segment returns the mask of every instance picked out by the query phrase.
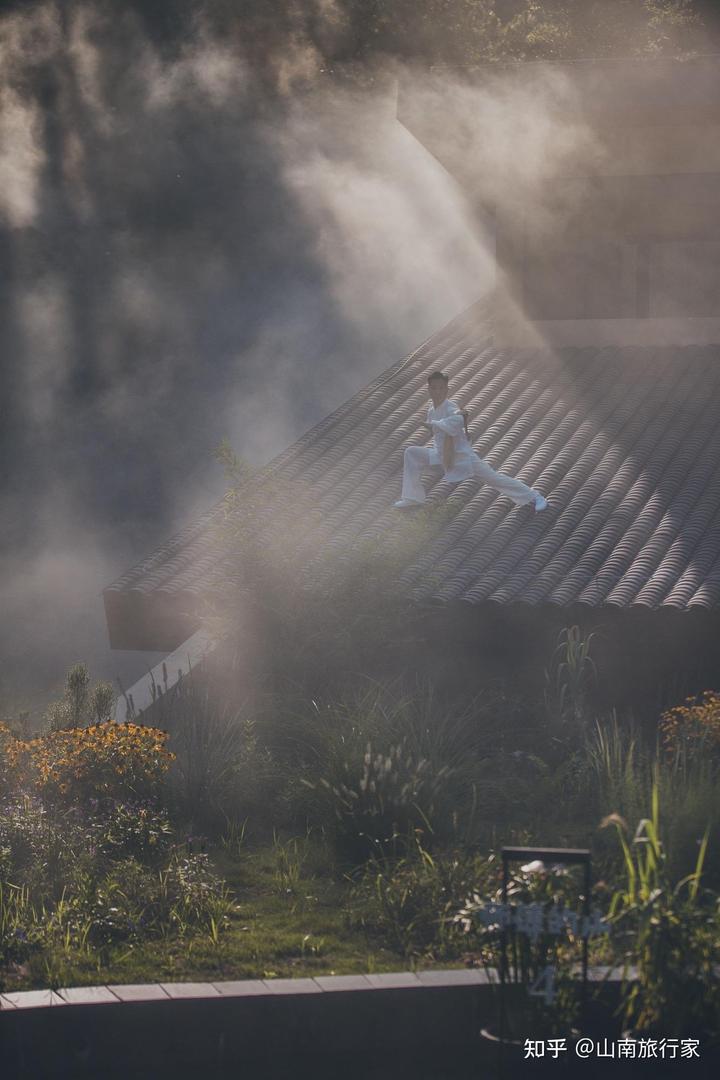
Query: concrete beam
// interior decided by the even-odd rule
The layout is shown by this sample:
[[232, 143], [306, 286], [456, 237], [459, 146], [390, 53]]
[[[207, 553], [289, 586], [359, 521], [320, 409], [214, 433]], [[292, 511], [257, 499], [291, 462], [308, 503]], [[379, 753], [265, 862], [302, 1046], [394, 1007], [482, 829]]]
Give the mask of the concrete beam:
[[164, 693], [171, 692], [178, 682], [178, 674], [182, 669], [183, 675], [188, 673], [215, 648], [216, 641], [204, 630], [199, 630], [145, 674], [117, 700], [115, 718], [118, 723], [132, 718], [128, 713], [128, 705], [126, 698], [131, 698], [135, 714], [144, 713], [147, 720], [147, 711], [152, 709], [158, 698], [158, 686]]

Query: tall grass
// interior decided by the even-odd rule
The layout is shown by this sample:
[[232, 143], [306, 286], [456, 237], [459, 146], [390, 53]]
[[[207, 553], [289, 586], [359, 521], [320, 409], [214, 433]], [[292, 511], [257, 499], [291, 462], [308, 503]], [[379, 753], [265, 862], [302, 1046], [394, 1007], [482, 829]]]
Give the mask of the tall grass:
[[[296, 712], [272, 718], [275, 742], [293, 768], [286, 795], [298, 816], [314, 824], [325, 823], [332, 829], [338, 854], [353, 863], [370, 854], [379, 844], [398, 853], [416, 828], [422, 829], [426, 845], [433, 849], [445, 843], [475, 843], [483, 829], [487, 834], [505, 812], [521, 808], [532, 781], [520, 776], [519, 759], [504, 753], [500, 713], [495, 696], [458, 704], [444, 702], [428, 686], [406, 687], [402, 682], [380, 683], [367, 681], [364, 690], [344, 699], [301, 704]], [[514, 771], [516, 784], [507, 782]], [[504, 768], [497, 767], [501, 756]]]
[[640, 817], [642, 810], [646, 805], [652, 770], [651, 758], [635, 725], [629, 720], [622, 724], [618, 722], [617, 714], [614, 710], [610, 717], [604, 721], [596, 718], [584, 745], [583, 750], [590, 775], [592, 788], [597, 804], [595, 811], [605, 815], [614, 811], [632, 819]]
[[545, 688], [544, 695], [546, 708], [551, 721], [557, 726], [563, 727], [567, 725], [580, 722], [584, 716], [587, 698], [597, 680], [597, 669], [591, 654], [591, 646], [596, 635], [594, 631], [584, 636], [579, 625], [571, 625], [560, 630], [549, 668], [545, 670]]
[[304, 838], [292, 837], [282, 842], [274, 829], [273, 834], [274, 878], [276, 890], [281, 894], [296, 894], [304, 873], [304, 868], [308, 857], [309, 831]]
[[[720, 815], [717, 796], [718, 766], [710, 756], [690, 753], [682, 744], [672, 755], [663, 754], [657, 742], [649, 743], [630, 720], [622, 725], [614, 713], [607, 721], [597, 721], [584, 746], [587, 786], [582, 793], [582, 809], [586, 818], [589, 810], [600, 820], [613, 813], [625, 820], [643, 820], [645, 808], [653, 802], [654, 792], [661, 801], [665, 814], [664, 849], [670, 872], [679, 877], [690, 872], [706, 830], [715, 831]], [[707, 880], [720, 884], [720, 856], [714, 848], [707, 867]], [[607, 842], [599, 840], [600, 851], [608, 852]]]
[[695, 1034], [717, 1037], [720, 1033], [720, 994], [715, 967], [719, 961], [717, 896], [704, 895], [701, 884], [710, 831], [707, 825], [699, 844], [691, 870], [678, 879], [673, 875], [661, 823], [661, 804], [663, 809], [663, 821], [672, 820], [669, 804], [663, 802], [659, 778], [662, 767], [655, 763], [650, 794], [650, 817], [642, 817], [631, 840], [628, 836], [626, 822], [617, 814], [611, 814], [603, 824], [614, 826], [622, 852], [625, 880], [612, 899], [609, 916], [627, 932], [629, 947], [627, 957], [637, 968], [637, 980], [624, 979], [624, 1021], [639, 1032], [651, 1031], [676, 1036]]
[[395, 858], [378, 846], [364, 865], [348, 878], [353, 882], [349, 904], [349, 920], [351, 924], [380, 930], [412, 966], [418, 957], [433, 958], [456, 957], [464, 942], [455, 917], [456, 910], [470, 890], [496, 888], [498, 871], [493, 859], [460, 850], [431, 854], [424, 846], [420, 835], [416, 833], [405, 854]]

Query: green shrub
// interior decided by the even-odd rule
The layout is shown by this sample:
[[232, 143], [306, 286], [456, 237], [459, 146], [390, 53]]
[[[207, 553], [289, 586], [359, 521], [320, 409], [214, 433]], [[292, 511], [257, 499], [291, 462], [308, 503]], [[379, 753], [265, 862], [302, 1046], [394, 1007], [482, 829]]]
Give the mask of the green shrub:
[[384, 933], [390, 945], [410, 960], [421, 956], [427, 959], [456, 957], [465, 943], [453, 916], [471, 888], [487, 886], [496, 876], [494, 860], [460, 850], [449, 851], [433, 856], [422, 845], [420, 830], [417, 830], [406, 855], [394, 858], [379, 850], [357, 871], [349, 902], [349, 923]]
[[153, 870], [132, 858], [120, 860], [101, 876], [84, 875], [66, 905], [73, 913], [75, 930], [86, 927], [85, 938], [91, 945], [107, 945], [126, 940], [136, 941], [175, 934], [182, 936], [201, 930], [215, 937], [226, 926], [234, 906], [226, 885], [209, 866], [207, 855], [174, 852], [166, 866], [159, 870]]
[[615, 826], [622, 851], [626, 878], [624, 885], [613, 896], [611, 916], [627, 940], [626, 963], [637, 965], [637, 982], [625, 981], [624, 1020], [633, 1030], [669, 1036], [719, 1036], [720, 1032], [720, 987], [716, 972], [720, 961], [718, 897], [700, 888], [708, 836], [706, 830], [691, 873], [676, 881], [669, 875], [665, 845], [661, 839], [660, 820], [660, 789], [656, 777], [651, 794], [651, 817], [640, 820], [632, 840], [628, 844], [625, 821], [618, 815], [611, 815], [604, 824]]
[[378, 848], [397, 852], [414, 828], [423, 828], [430, 844], [457, 839], [478, 798], [472, 784], [478, 770], [476, 749], [483, 736], [470, 710], [454, 710], [435, 701], [425, 686], [415, 695], [404, 693], [399, 685], [374, 685], [363, 693], [344, 701], [316, 702], [298, 714], [297, 741], [285, 743], [288, 762], [295, 766], [288, 779], [287, 798], [297, 817], [304, 815], [311, 825], [326, 826], [340, 857], [354, 864]]
[[11, 965], [17, 965], [26, 959], [36, 944], [37, 914], [30, 901], [29, 889], [25, 886], [11, 884], [0, 879], [0, 990], [4, 984], [2, 973]]
[[181, 813], [190, 818], [208, 821], [220, 816], [221, 808], [226, 805], [242, 762], [252, 750], [252, 724], [249, 717], [220, 705], [207, 687], [197, 687], [189, 680], [184, 680], [182, 688], [173, 698], [169, 723], [170, 741], [175, 757], [169, 779], [171, 792]]
[[[718, 819], [717, 789], [718, 767], [710, 755], [698, 753], [688, 753], [682, 745], [671, 755], [662, 752], [657, 743], [649, 743], [630, 718], [621, 723], [615, 714], [608, 718], [597, 720], [585, 739], [582, 748], [573, 758], [573, 775], [565, 797], [565, 812], [576, 817], [587, 832], [594, 828], [594, 822], [614, 812], [626, 820], [638, 820], [644, 816], [644, 808], [651, 802], [653, 785], [657, 784], [665, 812], [664, 849], [669, 871], [672, 876], [679, 877], [692, 871], [698, 843], [708, 824], [714, 827]], [[605, 873], [616, 858], [616, 846], [601, 834], [597, 839], [597, 851]], [[710, 851], [706, 873], [709, 880], [720, 880], [720, 860], [717, 852]]]
[[251, 714], [248, 705], [230, 706], [214, 688], [194, 678], [194, 674], [184, 679], [164, 711], [174, 761], [168, 775], [167, 792], [175, 817], [220, 836], [229, 821], [246, 821], [246, 827], [278, 821], [282, 815], [280, 801], [287, 774], [268, 747], [259, 744], [257, 718]]
[[83, 662], [72, 666], [67, 672], [65, 686], [62, 698], [52, 703], [46, 711], [44, 718], [46, 728], [51, 731], [57, 731], [68, 728], [75, 728], [94, 723], [103, 723], [113, 718], [117, 696], [111, 683], [102, 681], [97, 683], [94, 688], [90, 690], [90, 678], [87, 666]]
[[543, 742], [535, 720], [519, 702], [494, 689], [468, 702], [442, 702], [427, 684], [409, 688], [399, 682], [371, 685], [361, 694], [297, 709], [285, 719], [273, 717], [273, 735], [290, 765], [286, 797], [297, 818], [324, 825], [334, 837], [338, 856], [354, 864], [381, 844], [387, 851], [398, 851], [416, 826], [424, 829], [425, 845], [434, 851], [444, 844], [493, 843], [497, 830], [523, 828], [534, 822], [546, 788], [547, 765], [532, 749]]
[[85, 826], [89, 823], [70, 810], [50, 819], [39, 801], [26, 798], [21, 801], [5, 802], [0, 809], [0, 880], [28, 887], [32, 895], [42, 897], [47, 904], [57, 900], [66, 884], [79, 865], [93, 858], [93, 843]]
[[98, 853], [112, 862], [130, 858], [155, 863], [166, 858], [174, 842], [174, 833], [166, 811], [152, 803], [116, 802], [108, 812], [99, 811], [86, 822], [89, 837]]
[[407, 738], [389, 747], [387, 753], [374, 750], [371, 742], [367, 743], [360, 767], [342, 762], [340, 775], [332, 782], [322, 777], [316, 782], [304, 781], [308, 786], [326, 792], [329, 809], [335, 820], [334, 834], [337, 847], [346, 854], [362, 857], [371, 853], [377, 844], [388, 850], [405, 837], [413, 828], [433, 818], [438, 797], [452, 776], [451, 768], [444, 766], [434, 773], [428, 759], [417, 757], [408, 744]]
[[173, 856], [169, 864], [159, 875], [159, 887], [152, 911], [153, 923], [164, 933], [167, 927], [181, 935], [199, 927], [205, 929], [212, 937], [216, 937], [219, 931], [227, 926], [235, 905], [224, 882], [211, 868], [207, 853], [185, 854], [177, 852]]

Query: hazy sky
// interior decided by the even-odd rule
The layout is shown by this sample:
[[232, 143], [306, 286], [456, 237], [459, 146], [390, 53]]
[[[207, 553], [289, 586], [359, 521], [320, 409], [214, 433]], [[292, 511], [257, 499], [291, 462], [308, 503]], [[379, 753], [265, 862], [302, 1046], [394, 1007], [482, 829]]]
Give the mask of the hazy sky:
[[227, 435], [236, 451], [255, 463], [267, 460], [381, 370], [411, 350], [486, 290], [493, 276], [483, 234], [451, 178], [395, 119], [394, 70], [381, 71], [363, 93], [332, 80], [309, 92], [305, 77], [313, 56], [299, 39], [288, 54], [273, 58], [274, 97], [264, 97], [236, 41], [212, 38], [201, 17], [172, 52], [160, 48], [131, 7], [80, 2], [15, 5], [0, 17], [0, 461], [0, 713], [43, 702], [60, 688], [68, 665], [87, 660], [93, 678], [133, 680], [145, 669], [146, 657], [109, 650], [100, 593], [102, 588], [197, 513], [221, 497], [225, 481], [210, 451]]

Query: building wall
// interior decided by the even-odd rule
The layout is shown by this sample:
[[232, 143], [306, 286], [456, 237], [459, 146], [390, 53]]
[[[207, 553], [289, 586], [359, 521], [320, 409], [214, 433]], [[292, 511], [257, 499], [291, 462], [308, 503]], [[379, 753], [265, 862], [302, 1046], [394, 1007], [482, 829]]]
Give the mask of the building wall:
[[562, 628], [578, 623], [583, 634], [595, 634], [589, 650], [599, 674], [591, 706], [599, 711], [630, 710], [640, 719], [653, 724], [663, 710], [705, 689], [720, 689], [720, 615], [699, 610], [695, 612], [532, 608], [520, 604], [477, 607], [462, 605], [422, 616], [424, 645], [393, 661], [407, 673], [430, 677], [444, 694], [477, 694], [498, 678], [506, 679], [510, 688], [542, 704], [546, 670], [551, 670], [553, 654]]

